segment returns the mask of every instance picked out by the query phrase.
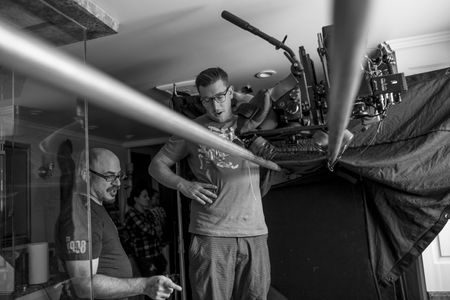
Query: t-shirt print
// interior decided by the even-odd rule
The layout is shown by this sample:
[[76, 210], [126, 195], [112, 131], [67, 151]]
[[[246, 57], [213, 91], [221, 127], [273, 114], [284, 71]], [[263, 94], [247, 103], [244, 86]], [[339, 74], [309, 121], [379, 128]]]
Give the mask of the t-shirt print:
[[[201, 170], [206, 170], [213, 164], [220, 168], [237, 169], [240, 164], [232, 160], [230, 155], [218, 150], [205, 145], [199, 145], [198, 154], [199, 164]], [[210, 125], [207, 128], [214, 133], [227, 140], [232, 141], [239, 138], [235, 135], [234, 128], [218, 128]]]

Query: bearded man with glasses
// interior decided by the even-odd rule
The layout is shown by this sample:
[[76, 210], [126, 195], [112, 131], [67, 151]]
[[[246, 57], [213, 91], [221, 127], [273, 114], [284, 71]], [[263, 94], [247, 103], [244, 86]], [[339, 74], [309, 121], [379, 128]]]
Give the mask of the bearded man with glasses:
[[[191, 235], [191, 244], [189, 250], [189, 275], [192, 292], [192, 299], [200, 300], [245, 299], [262, 300], [266, 299], [270, 284], [270, 265], [267, 238], [268, 231], [263, 214], [260, 186], [259, 166], [246, 160], [222, 152], [207, 146], [195, 144], [173, 135], [154, 158], [149, 167], [149, 173], [163, 185], [179, 191], [188, 198], [192, 199], [191, 203], [189, 231]], [[229, 82], [227, 73], [219, 67], [204, 70], [196, 77], [196, 84], [202, 104], [206, 110], [205, 114], [193, 120], [225, 139], [240, 142], [236, 134], [238, 116], [232, 113], [233, 88]], [[189, 180], [173, 172], [171, 168], [174, 164], [186, 157], [195, 179]]]
[[[64, 268], [69, 276], [68, 286], [63, 291], [62, 299], [69, 299], [90, 298], [92, 294], [95, 299], [122, 299], [140, 294], [149, 296], [154, 299], [168, 299], [174, 290], [182, 289], [165, 276], [154, 276], [146, 278], [132, 278], [131, 264], [121, 244], [116, 227], [104, 207], [102, 203], [113, 203], [124, 178], [118, 157], [112, 151], [102, 148], [94, 148], [89, 151], [89, 169], [87, 166], [84, 151], [80, 156], [78, 167], [76, 171], [77, 180], [75, 184], [76, 188], [71, 199], [66, 206], [61, 208], [61, 213], [58, 219], [55, 232], [55, 243], [58, 257], [62, 260]], [[90, 204], [90, 215], [87, 207], [88, 200]], [[89, 196], [85, 194], [89, 185]], [[92, 286], [91, 283], [91, 271], [92, 273]]]

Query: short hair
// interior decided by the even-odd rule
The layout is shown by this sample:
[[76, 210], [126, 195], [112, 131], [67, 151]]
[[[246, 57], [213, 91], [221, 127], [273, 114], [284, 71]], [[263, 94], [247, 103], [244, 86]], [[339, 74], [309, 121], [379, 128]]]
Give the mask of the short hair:
[[127, 200], [127, 204], [131, 207], [132, 207], [135, 205], [135, 201], [134, 199], [135, 197], [139, 197], [142, 192], [142, 191], [147, 190], [148, 193], [150, 198], [152, 197], [155, 192], [156, 191], [144, 184], [138, 184], [133, 187]]
[[198, 91], [200, 86], [205, 87], [214, 83], [219, 80], [221, 80], [228, 86], [229, 82], [228, 75], [224, 70], [219, 67], [212, 67], [214, 68], [209, 68], [203, 71], [197, 75], [195, 83]]

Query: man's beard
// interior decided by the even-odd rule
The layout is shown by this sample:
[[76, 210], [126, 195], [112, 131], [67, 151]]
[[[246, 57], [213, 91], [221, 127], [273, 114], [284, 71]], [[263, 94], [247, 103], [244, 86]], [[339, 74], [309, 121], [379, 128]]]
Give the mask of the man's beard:
[[110, 204], [114, 202], [119, 189], [119, 187], [113, 187], [115, 186], [111, 187], [106, 190], [106, 194], [103, 200], [106, 203]]

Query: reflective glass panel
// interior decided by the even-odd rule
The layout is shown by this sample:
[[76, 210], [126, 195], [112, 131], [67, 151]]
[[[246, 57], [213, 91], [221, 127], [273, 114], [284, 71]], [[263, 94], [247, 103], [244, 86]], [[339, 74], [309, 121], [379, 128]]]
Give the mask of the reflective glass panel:
[[[42, 83], [47, 74], [43, 73], [41, 78], [16, 71], [11, 67], [5, 67], [0, 65], [0, 256], [0, 297], [35, 299], [59, 299], [62, 293], [73, 293], [75, 282], [89, 282], [91, 276], [87, 275], [77, 281], [70, 277], [63, 259], [72, 254], [89, 257], [90, 224], [88, 216], [91, 210], [89, 206], [77, 211], [76, 220], [73, 216], [75, 195], [88, 195], [89, 177], [78, 176], [88, 168], [85, 152], [88, 147], [88, 113], [85, 100], [78, 95], [65, 91], [58, 87]], [[27, 1], [3, 1], [0, 11], [0, 21], [15, 30], [19, 30], [52, 46], [63, 52], [68, 53], [84, 63], [86, 56], [85, 28], [44, 1], [36, 1], [25, 4]], [[89, 283], [87, 293], [89, 299]]]

